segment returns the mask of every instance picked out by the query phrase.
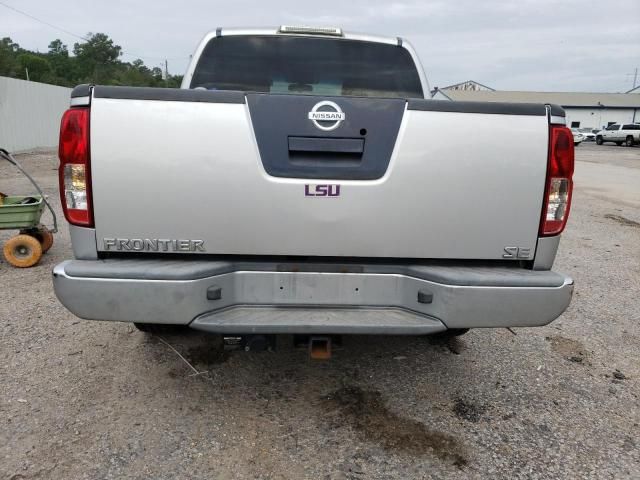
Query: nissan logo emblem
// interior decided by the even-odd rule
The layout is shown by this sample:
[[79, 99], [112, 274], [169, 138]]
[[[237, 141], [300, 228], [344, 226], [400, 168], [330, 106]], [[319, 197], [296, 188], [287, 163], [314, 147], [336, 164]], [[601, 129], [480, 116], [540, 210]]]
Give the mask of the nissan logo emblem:
[[317, 103], [308, 114], [308, 119], [312, 121], [317, 128], [324, 131], [331, 131], [337, 128], [345, 118], [345, 114], [337, 104], [331, 101], [322, 101]]

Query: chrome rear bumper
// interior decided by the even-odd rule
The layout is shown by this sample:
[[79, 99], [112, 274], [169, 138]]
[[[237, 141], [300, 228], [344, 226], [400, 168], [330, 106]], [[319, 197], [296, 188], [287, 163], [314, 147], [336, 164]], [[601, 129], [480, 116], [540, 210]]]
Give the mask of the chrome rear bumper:
[[450, 328], [537, 326], [547, 324], [559, 316], [569, 305], [573, 289], [573, 279], [548, 271], [534, 271], [505, 266], [467, 266], [459, 264], [412, 265], [345, 265], [283, 264], [264, 262], [227, 262], [175, 260], [114, 260], [91, 261], [75, 260], [61, 263], [53, 269], [54, 290], [61, 302], [76, 316], [87, 319], [167, 324], [188, 324], [193, 328], [219, 333], [301, 333], [422, 334], [435, 333]]

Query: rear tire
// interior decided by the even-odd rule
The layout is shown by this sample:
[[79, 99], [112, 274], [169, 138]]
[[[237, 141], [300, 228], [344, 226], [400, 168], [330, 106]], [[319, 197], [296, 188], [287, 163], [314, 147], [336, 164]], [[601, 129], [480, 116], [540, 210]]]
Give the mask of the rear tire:
[[449, 335], [449, 336], [456, 337], [461, 336], [469, 332], [471, 328], [459, 328], [457, 329], [448, 329], [446, 333], [450, 334]]
[[597, 145], [601, 145], [603, 144], [603, 140], [601, 136], [597, 136], [596, 139], [596, 143]]
[[617, 146], [622, 146], [623, 142], [619, 141], [617, 142], [615, 142]]
[[3, 254], [8, 263], [18, 268], [27, 268], [33, 266], [38, 263], [42, 256], [42, 248], [40, 242], [35, 238], [29, 235], [18, 235], [9, 239], [5, 244], [3, 248]]
[[162, 324], [140, 323], [134, 322], [135, 328], [143, 332], [151, 334], [175, 334], [183, 332], [187, 327], [184, 325], [166, 324]]
[[463, 335], [469, 332], [470, 328], [455, 328], [453, 329], [448, 329], [445, 331], [437, 333], [431, 336], [437, 339], [445, 340], [449, 340]]
[[632, 136], [628, 136], [626, 139], [625, 143], [627, 147], [633, 147], [635, 142]]

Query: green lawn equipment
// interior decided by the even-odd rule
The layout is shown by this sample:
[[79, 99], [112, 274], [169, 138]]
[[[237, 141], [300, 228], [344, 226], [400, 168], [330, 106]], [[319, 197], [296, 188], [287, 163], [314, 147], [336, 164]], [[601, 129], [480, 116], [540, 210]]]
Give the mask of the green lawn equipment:
[[[6, 160], [17, 168], [28, 178], [38, 191], [39, 195], [25, 196], [8, 196], [0, 193], [0, 229], [19, 230], [19, 234], [6, 241], [3, 248], [4, 258], [13, 266], [23, 268], [30, 267], [38, 263], [43, 254], [49, 250], [53, 243], [53, 234], [57, 232], [57, 219], [54, 211], [40, 188], [34, 180], [6, 150], [0, 148], [0, 157]], [[41, 223], [41, 218], [45, 205], [50, 211], [53, 218], [53, 228], [49, 229]]]

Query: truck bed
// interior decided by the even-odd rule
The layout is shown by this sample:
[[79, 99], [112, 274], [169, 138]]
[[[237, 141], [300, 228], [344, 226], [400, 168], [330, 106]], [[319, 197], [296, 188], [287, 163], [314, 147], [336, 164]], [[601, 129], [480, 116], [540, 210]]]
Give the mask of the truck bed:
[[545, 185], [549, 136], [548, 106], [528, 104], [468, 103], [426, 100], [334, 98], [346, 115], [344, 125], [334, 131], [320, 132], [307, 119], [307, 113], [324, 97], [94, 86], [91, 100], [91, 168], [97, 248], [99, 252], [168, 254], [172, 253], [495, 260], [505, 258], [505, 247], [518, 249], [512, 260], [532, 259], [536, 246]]

